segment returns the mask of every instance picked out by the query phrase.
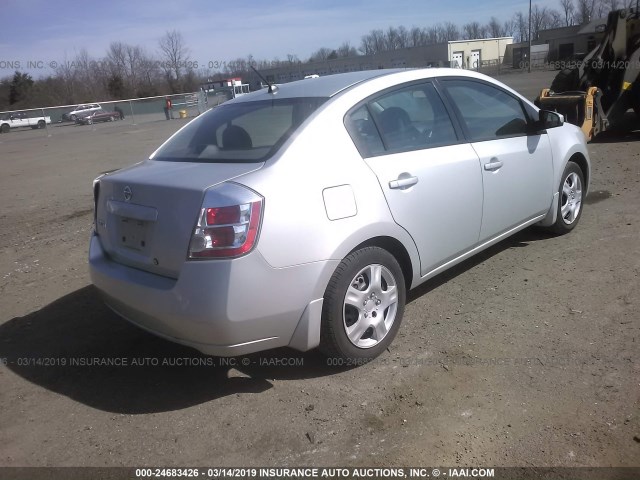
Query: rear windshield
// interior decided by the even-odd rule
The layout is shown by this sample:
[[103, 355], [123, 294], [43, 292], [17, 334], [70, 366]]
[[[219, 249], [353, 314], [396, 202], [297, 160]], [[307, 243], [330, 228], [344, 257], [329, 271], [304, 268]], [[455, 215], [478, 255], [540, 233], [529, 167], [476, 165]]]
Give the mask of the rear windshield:
[[291, 98], [224, 104], [202, 115], [190, 123], [167, 143], [158, 150], [151, 159], [161, 161], [217, 163], [251, 163], [265, 160], [274, 154], [280, 147], [304, 121], [312, 113], [328, 99], [312, 96], [311, 98]]

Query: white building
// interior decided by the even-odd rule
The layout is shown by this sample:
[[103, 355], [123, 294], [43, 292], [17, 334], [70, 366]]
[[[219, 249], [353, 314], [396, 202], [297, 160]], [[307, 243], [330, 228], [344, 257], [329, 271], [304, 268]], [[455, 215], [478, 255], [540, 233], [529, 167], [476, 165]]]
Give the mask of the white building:
[[507, 46], [513, 43], [513, 37], [502, 37], [498, 38], [452, 41], [447, 42], [447, 55], [452, 67], [478, 70], [482, 65], [501, 64], [504, 57]]

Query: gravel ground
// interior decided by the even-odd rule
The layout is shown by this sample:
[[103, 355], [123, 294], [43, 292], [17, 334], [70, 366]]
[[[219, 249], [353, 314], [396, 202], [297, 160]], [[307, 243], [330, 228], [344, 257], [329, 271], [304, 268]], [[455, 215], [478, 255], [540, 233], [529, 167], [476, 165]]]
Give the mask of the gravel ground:
[[[403, 326], [391, 349], [375, 362], [356, 368], [330, 366], [315, 351], [303, 354], [285, 349], [225, 362], [154, 337], [121, 320], [103, 306], [89, 282], [86, 259], [91, 220], [91, 181], [96, 175], [140, 161], [185, 121], [173, 120], [134, 126], [120, 122], [86, 129], [69, 127], [50, 137], [30, 130], [0, 136], [0, 465], [5, 466], [87, 466], [194, 465], [255, 466], [278, 465], [404, 466], [408, 465], [495, 466], [639, 466], [640, 451], [640, 370], [638, 365], [640, 284], [640, 134], [611, 135], [589, 146], [593, 165], [593, 181], [580, 224], [569, 236], [553, 237], [529, 228], [418, 288], [410, 295]], [[500, 77], [532, 98], [553, 72]], [[109, 358], [122, 364], [109, 366], [95, 364], [94, 358]]]

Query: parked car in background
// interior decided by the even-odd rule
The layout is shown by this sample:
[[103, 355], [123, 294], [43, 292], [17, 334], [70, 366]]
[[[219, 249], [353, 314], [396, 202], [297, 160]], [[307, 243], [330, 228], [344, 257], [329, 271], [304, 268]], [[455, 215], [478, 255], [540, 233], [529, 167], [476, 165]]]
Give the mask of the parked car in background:
[[120, 120], [121, 117], [119, 112], [113, 111], [106, 111], [102, 109], [97, 110], [78, 115], [75, 122], [78, 124], [89, 125], [100, 122]]
[[78, 117], [81, 116], [86, 115], [87, 113], [101, 109], [100, 105], [96, 103], [92, 104], [83, 104], [76, 106], [73, 110], [62, 115], [62, 121], [70, 121], [75, 122]]
[[43, 116], [29, 117], [27, 113], [19, 112], [7, 114], [0, 118], [0, 133], [8, 133], [12, 128], [27, 127], [34, 129], [40, 129], [45, 128], [46, 124], [50, 124], [52, 119], [48, 116]]
[[[211, 355], [233, 356], [284, 346], [304, 351], [318, 346], [339, 365], [356, 365], [376, 357], [388, 347], [401, 326], [407, 291], [529, 225], [540, 225], [558, 234], [569, 233], [579, 222], [591, 175], [589, 156], [582, 131], [554, 112], [542, 111], [512, 89], [493, 79], [464, 69], [376, 70], [332, 75], [273, 86], [231, 100], [189, 122], [143, 162], [94, 180], [94, 230], [90, 239], [89, 264], [91, 279], [110, 307], [121, 316], [151, 332]], [[584, 255], [572, 246], [567, 254]]]

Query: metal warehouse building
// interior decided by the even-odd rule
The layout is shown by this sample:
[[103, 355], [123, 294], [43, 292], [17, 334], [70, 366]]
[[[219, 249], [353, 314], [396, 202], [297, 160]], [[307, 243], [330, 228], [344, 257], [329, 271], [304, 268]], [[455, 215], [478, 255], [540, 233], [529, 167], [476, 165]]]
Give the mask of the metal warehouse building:
[[537, 39], [532, 42], [530, 56], [528, 42], [513, 43], [507, 47], [505, 55], [505, 64], [512, 60], [513, 68], [523, 68], [523, 64], [530, 57], [532, 65], [542, 65], [548, 62], [570, 60], [573, 55], [588, 53], [596, 47], [603, 37], [607, 22], [607, 18], [598, 18], [586, 24], [555, 28], [540, 31]]

